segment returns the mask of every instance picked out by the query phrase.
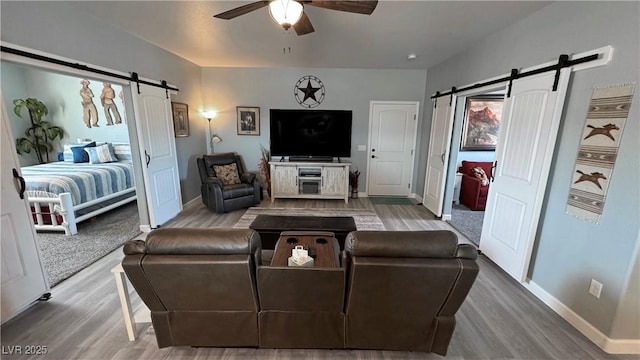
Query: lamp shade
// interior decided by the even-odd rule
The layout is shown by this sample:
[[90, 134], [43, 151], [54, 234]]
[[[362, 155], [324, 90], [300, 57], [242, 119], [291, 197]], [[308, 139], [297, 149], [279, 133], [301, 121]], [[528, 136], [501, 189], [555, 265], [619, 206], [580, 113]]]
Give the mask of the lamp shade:
[[207, 119], [210, 120], [216, 117], [217, 114], [216, 111], [206, 111], [201, 114]]
[[270, 14], [274, 20], [284, 28], [289, 29], [293, 25], [301, 18], [303, 10], [303, 6], [296, 1], [292, 0], [274, 0], [269, 3], [269, 10]]

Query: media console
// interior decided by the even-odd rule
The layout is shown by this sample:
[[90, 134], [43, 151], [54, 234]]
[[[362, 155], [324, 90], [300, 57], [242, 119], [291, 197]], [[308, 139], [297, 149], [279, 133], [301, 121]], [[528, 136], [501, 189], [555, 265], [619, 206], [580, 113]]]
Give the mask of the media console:
[[271, 187], [271, 199], [272, 203], [276, 198], [296, 198], [319, 199], [344, 199], [345, 203], [348, 203], [349, 193], [349, 163], [331, 162], [284, 162], [270, 161]]

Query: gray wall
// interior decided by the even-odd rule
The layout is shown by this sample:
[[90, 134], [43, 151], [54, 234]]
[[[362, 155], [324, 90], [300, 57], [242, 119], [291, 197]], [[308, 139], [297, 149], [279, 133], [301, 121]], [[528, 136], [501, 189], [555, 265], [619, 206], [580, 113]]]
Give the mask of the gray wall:
[[76, 60], [126, 72], [137, 72], [144, 77], [160, 80], [164, 79], [178, 87], [181, 91], [171, 100], [189, 104], [191, 123], [191, 136], [176, 139], [179, 169], [183, 201], [186, 202], [200, 195], [200, 182], [195, 163], [196, 155], [205, 151], [205, 135], [206, 123], [197, 120], [201, 118], [198, 113], [201, 107], [201, 80], [200, 67], [108, 24], [103, 23], [100, 19], [81, 12], [71, 5], [54, 2], [13, 2], [1, 1], [0, 6], [0, 40]]
[[[346, 159], [361, 171], [359, 190], [364, 192], [366, 181], [367, 152], [357, 151], [357, 145], [367, 145], [368, 141], [369, 112], [370, 100], [420, 101], [419, 120], [423, 111], [424, 87], [426, 80], [426, 70], [387, 70], [292, 68], [267, 69], [259, 68], [202, 68], [203, 96], [205, 107], [218, 110], [218, 116], [212, 123], [212, 132], [221, 136], [223, 141], [215, 145], [214, 152], [234, 151], [242, 154], [248, 169], [256, 171], [260, 153], [260, 145], [269, 148], [269, 108], [292, 109], [303, 109], [295, 100], [293, 89], [295, 84], [302, 76], [310, 74], [318, 77], [325, 86], [325, 100], [315, 109], [353, 110], [353, 118], [351, 159]], [[236, 106], [260, 106], [261, 127], [260, 136], [236, 135]], [[422, 187], [416, 191], [414, 185], [414, 191], [422, 196]], [[425, 175], [415, 172], [414, 178]]]
[[[519, 22], [480, 41], [473, 47], [441, 64], [428, 69], [427, 96], [439, 90], [471, 83], [509, 72], [510, 68], [521, 68], [556, 59], [559, 54], [581, 52], [608, 45], [615, 47], [614, 59], [609, 65], [574, 73], [567, 98], [542, 214], [530, 275], [533, 281], [606, 335], [615, 338], [640, 339], [640, 332], [637, 325], [639, 317], [638, 306], [618, 306], [627, 303], [629, 297], [638, 296], [631, 283], [638, 280], [638, 275], [629, 276], [638, 252], [640, 207], [639, 164], [639, 100], [637, 90], [624, 132], [601, 223], [593, 224], [565, 214], [565, 208], [578, 146], [593, 86], [639, 82], [639, 2], [560, 2], [553, 3]], [[605, 284], [601, 298], [597, 299], [588, 294], [589, 281], [593, 278]], [[431, 109], [425, 111], [423, 137], [428, 137]], [[624, 308], [624, 315], [618, 312], [618, 308]]]

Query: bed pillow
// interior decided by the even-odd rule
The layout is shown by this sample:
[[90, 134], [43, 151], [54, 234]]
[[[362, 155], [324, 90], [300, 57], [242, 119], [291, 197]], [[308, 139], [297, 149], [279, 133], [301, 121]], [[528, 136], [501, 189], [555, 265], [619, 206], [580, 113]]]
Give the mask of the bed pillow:
[[109, 143], [93, 147], [85, 147], [84, 150], [88, 155], [90, 164], [98, 164], [103, 163], [114, 162], [118, 161], [118, 160], [114, 153], [112, 145]]
[[[74, 162], [74, 153], [72, 149], [70, 148], [76, 147], [83, 148], [81, 147], [90, 146], [96, 146], [96, 142], [94, 140], [93, 142], [85, 143], [73, 143], [65, 144], [63, 147], [63, 161], [68, 162]], [[85, 162], [88, 162], [88, 158], [87, 161]]]
[[89, 158], [88, 154], [83, 150], [86, 148], [93, 147], [97, 146], [96, 145], [95, 141], [90, 143], [82, 146], [78, 146], [72, 147], [70, 148], [72, 152], [72, 162], [75, 163], [80, 163], [89, 162]]
[[227, 165], [214, 165], [214, 169], [216, 177], [220, 178], [224, 185], [241, 184], [236, 163], [232, 163]]
[[132, 160], [132, 158], [130, 144], [126, 143], [112, 143], [115, 155], [118, 160]]

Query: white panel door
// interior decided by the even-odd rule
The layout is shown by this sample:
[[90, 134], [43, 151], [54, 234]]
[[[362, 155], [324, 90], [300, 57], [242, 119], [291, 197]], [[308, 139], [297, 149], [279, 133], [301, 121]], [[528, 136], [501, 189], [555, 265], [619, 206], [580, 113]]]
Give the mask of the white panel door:
[[413, 165], [417, 126], [418, 103], [371, 102], [370, 111], [369, 169], [368, 174], [368, 195], [408, 196], [410, 189], [410, 184], [413, 172]]
[[28, 205], [25, 200], [20, 198], [20, 184], [19, 177], [14, 177], [14, 170], [16, 175], [20, 176], [20, 170], [13, 146], [14, 142], [8, 124], [7, 116], [4, 104], [2, 104], [1, 135], [1, 155], [2, 159], [1, 184], [1, 245], [0, 249], [1, 298], [0, 306], [2, 323], [13, 317], [47, 292], [49, 288], [40, 259], [36, 241], [36, 237]]
[[140, 85], [140, 94], [137, 93], [137, 84], [133, 83], [131, 85], [141, 155], [143, 167], [143, 174], [151, 227], [156, 228], [176, 216], [182, 209], [182, 205], [174, 133], [170, 100], [167, 96], [165, 89], [151, 86]]
[[480, 244], [480, 248], [484, 253], [504, 270], [519, 281], [525, 281], [528, 269], [549, 172], [570, 74], [570, 69], [564, 69], [561, 73], [557, 91], [552, 91], [555, 73], [551, 72], [541, 75], [533, 76], [513, 81], [511, 97], [506, 99], [496, 153], [496, 165], [494, 179], [489, 191]]
[[451, 110], [450, 97], [438, 97], [433, 112], [427, 163], [423, 201], [424, 206], [436, 216], [442, 216], [443, 200], [445, 190], [446, 174], [446, 170], [448, 166], [453, 119]]

